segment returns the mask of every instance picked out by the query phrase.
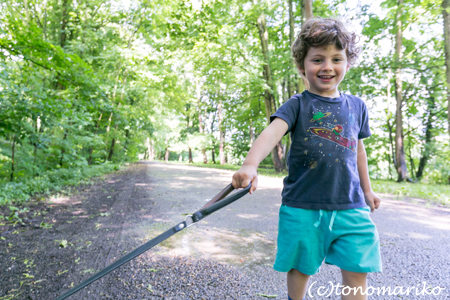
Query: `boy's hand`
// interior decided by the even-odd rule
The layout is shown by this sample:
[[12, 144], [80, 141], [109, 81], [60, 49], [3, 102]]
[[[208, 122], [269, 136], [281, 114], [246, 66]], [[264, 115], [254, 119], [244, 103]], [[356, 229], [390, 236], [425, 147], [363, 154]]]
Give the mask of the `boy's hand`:
[[244, 165], [233, 175], [232, 180], [232, 185], [235, 189], [242, 188], [246, 188], [249, 184], [251, 181], [252, 185], [249, 193], [252, 194], [252, 192], [256, 190], [258, 181], [257, 174], [257, 168], [253, 166], [249, 165]]
[[364, 194], [365, 197], [365, 201], [368, 206], [370, 206], [371, 210], [371, 212], [374, 212], [374, 210], [379, 208], [381, 201], [377, 194], [372, 191], [370, 191]]

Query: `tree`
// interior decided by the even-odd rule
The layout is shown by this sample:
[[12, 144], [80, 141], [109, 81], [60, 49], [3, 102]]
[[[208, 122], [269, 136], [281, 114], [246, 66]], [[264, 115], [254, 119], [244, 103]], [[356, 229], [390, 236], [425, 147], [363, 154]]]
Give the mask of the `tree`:
[[442, 9], [444, 29], [444, 36], [445, 58], [446, 74], [447, 96], [447, 111], [448, 129], [448, 133], [450, 137], [450, 0], [442, 0]]
[[398, 5], [395, 24], [396, 32], [395, 55], [395, 63], [396, 67], [395, 74], [395, 93], [397, 105], [396, 114], [396, 127], [395, 138], [396, 160], [397, 165], [396, 165], [398, 176], [398, 181], [400, 182], [406, 180], [407, 176], [407, 171], [405, 157], [403, 134], [403, 117], [402, 110], [403, 106], [402, 83], [401, 75], [402, 69], [401, 65], [402, 51], [402, 18], [403, 0], [398, 0]]
[[[274, 86], [273, 84], [271, 67], [270, 66], [270, 57], [268, 45], [269, 36], [267, 30], [265, 16], [263, 12], [257, 19], [257, 23], [263, 56], [264, 57], [263, 74], [267, 86], [265, 90], [264, 94], [266, 113], [267, 122], [270, 123], [270, 117], [275, 111], [275, 99], [273, 91]], [[278, 152], [279, 145], [277, 145], [271, 152], [273, 162], [276, 172], [280, 172], [285, 168], [281, 162]]]

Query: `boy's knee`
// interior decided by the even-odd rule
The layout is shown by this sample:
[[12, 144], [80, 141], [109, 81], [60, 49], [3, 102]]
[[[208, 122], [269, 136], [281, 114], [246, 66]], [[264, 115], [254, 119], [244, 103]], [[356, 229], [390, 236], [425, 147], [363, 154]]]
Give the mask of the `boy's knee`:
[[366, 281], [367, 277], [367, 273], [361, 273], [348, 271], [341, 269], [341, 271], [344, 282], [362, 282]]
[[301, 272], [296, 269], [290, 269], [292, 270], [288, 271], [288, 275], [289, 277], [293, 277], [301, 279], [308, 280], [310, 276], [311, 275], [307, 275]]

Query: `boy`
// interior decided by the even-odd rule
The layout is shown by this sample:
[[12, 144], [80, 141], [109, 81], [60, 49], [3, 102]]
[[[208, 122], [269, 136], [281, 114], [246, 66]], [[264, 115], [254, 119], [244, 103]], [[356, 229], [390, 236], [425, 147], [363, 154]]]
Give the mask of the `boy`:
[[310, 19], [305, 23], [292, 48], [293, 56], [300, 73], [309, 82], [309, 88], [301, 94], [293, 96], [271, 117], [271, 123], [261, 134], [251, 148], [240, 170], [233, 175], [232, 181], [234, 188], [245, 187], [252, 183], [251, 193], [257, 189], [257, 167], [286, 133], [291, 133], [292, 143], [287, 159], [289, 173], [285, 179], [279, 216], [277, 251], [274, 269], [281, 272], [287, 272], [288, 298], [294, 300], [304, 299], [307, 291], [309, 277], [317, 272], [323, 260], [341, 268], [344, 286], [354, 288], [348, 296], [342, 295], [342, 299], [367, 299], [365, 293], [367, 272], [382, 272], [378, 234], [369, 214], [379, 207], [381, 199], [372, 191], [369, 179], [366, 154], [362, 139], [370, 136], [367, 109], [363, 101], [357, 97], [340, 93], [337, 87], [356, 58], [359, 50], [356, 46], [357, 35], [348, 32], [340, 21], [332, 19]]

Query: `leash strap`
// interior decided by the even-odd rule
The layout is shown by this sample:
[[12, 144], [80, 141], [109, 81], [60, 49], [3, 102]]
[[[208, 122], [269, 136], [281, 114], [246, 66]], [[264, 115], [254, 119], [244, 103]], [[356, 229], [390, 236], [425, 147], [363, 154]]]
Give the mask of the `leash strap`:
[[[163, 233], [128, 254], [78, 285], [57, 298], [56, 300], [62, 300], [74, 294], [80, 290], [131, 260], [152, 248], [175, 234], [199, 221], [214, 212], [226, 206], [239, 199], [248, 193], [251, 187], [250, 183], [248, 187], [239, 191], [224, 199], [223, 198], [230, 194], [234, 189], [230, 183], [229, 185], [199, 210], [192, 214], [186, 217], [186, 220], [179, 223]], [[190, 217], [191, 221], [187, 222]]]

